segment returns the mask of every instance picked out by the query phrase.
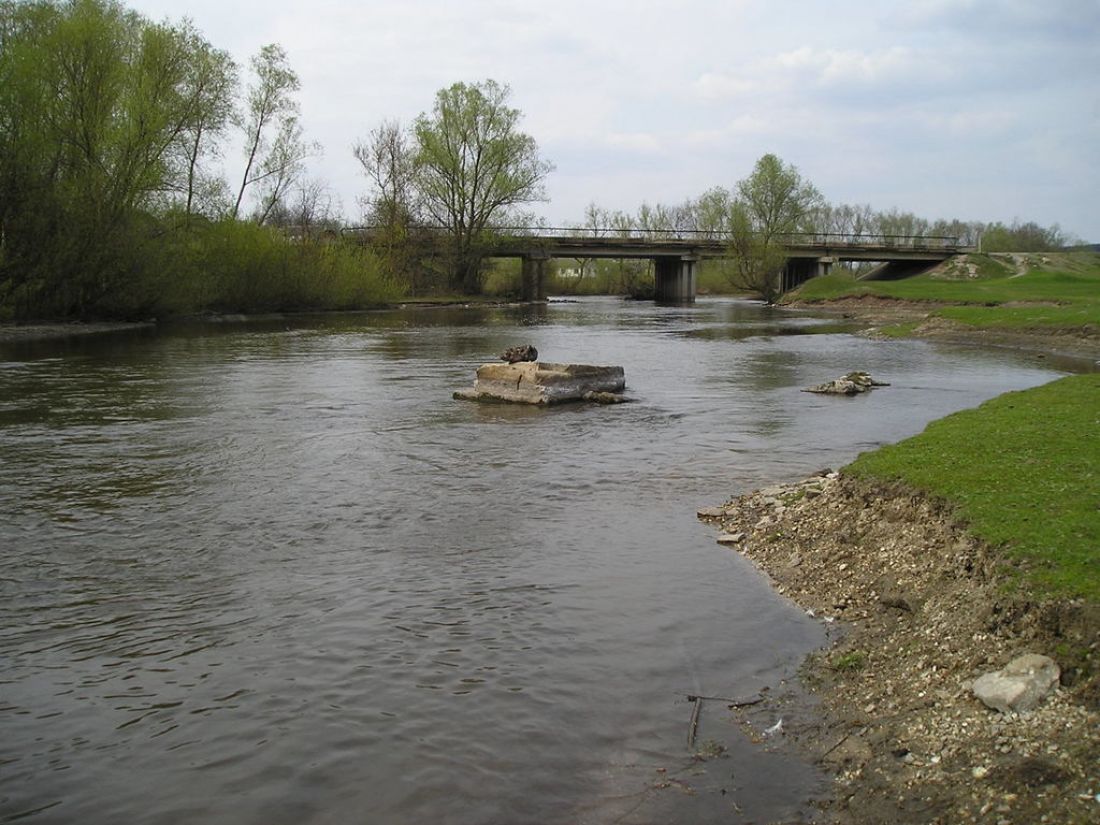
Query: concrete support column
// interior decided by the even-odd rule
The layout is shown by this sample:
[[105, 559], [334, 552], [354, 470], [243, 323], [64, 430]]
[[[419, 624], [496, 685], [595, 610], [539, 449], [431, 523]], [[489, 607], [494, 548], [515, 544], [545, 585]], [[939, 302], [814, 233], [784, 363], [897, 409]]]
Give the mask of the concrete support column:
[[699, 259], [692, 257], [658, 257], [653, 259], [655, 264], [655, 296], [657, 301], [673, 303], [690, 303], [696, 300], [696, 266]]
[[546, 300], [547, 294], [546, 273], [549, 257], [537, 257], [533, 255], [524, 255], [521, 260], [522, 264], [521, 273], [521, 300], [526, 301], [539, 301]]
[[835, 263], [836, 259], [832, 257], [822, 257], [817, 260], [817, 267], [815, 275], [818, 276], [823, 276], [828, 274], [833, 264]]

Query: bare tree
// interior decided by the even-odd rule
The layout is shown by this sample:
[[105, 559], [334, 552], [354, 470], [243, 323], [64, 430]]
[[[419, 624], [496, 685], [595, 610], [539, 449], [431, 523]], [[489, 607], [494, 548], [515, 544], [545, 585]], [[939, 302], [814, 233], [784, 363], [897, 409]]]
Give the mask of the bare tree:
[[[304, 159], [319, 151], [319, 146], [304, 142], [302, 129], [298, 121], [298, 105], [292, 96], [300, 87], [298, 76], [289, 65], [285, 51], [278, 44], [268, 44], [250, 61], [255, 78], [248, 92], [246, 111], [238, 119], [238, 124], [246, 134], [246, 164], [232, 213], [233, 218], [238, 218], [246, 190], [255, 183], [263, 186], [260, 204], [255, 214], [259, 222], [264, 222], [289, 188], [304, 170]], [[276, 137], [271, 138], [272, 129]]]
[[407, 130], [397, 121], [385, 121], [370, 133], [367, 139], [353, 145], [352, 150], [374, 190], [364, 203], [367, 221], [386, 227], [406, 226], [412, 221], [414, 214], [414, 153], [412, 140]]
[[219, 155], [217, 140], [223, 134], [233, 115], [233, 97], [237, 82], [237, 68], [228, 53], [212, 48], [189, 24], [185, 24], [184, 35], [189, 41], [191, 56], [185, 93], [191, 101], [192, 116], [180, 139], [180, 150], [184, 171], [184, 213], [190, 215], [198, 208], [208, 208], [224, 193], [225, 185], [221, 175], [212, 175], [202, 169], [203, 158]]

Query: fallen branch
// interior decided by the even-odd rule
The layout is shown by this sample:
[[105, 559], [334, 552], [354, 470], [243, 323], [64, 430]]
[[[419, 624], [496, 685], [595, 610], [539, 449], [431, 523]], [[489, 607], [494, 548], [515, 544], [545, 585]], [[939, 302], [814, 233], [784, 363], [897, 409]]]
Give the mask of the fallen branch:
[[734, 699], [726, 697], [710, 696], [704, 696], [689, 694], [684, 694], [689, 701], [703, 700], [704, 701], [721, 701], [727, 703], [729, 708], [736, 708], [752, 706], [763, 702], [764, 698], [759, 696], [749, 699]]

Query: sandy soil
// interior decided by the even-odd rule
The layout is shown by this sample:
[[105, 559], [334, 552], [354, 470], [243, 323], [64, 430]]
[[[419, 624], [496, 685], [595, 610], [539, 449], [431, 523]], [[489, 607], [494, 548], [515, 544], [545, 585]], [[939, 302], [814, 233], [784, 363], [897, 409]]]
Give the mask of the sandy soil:
[[[807, 660], [801, 673], [804, 684], [821, 699], [820, 713], [794, 717], [785, 727], [783, 741], [820, 761], [834, 776], [832, 797], [821, 804], [820, 822], [868, 825], [882, 823], [1100, 823], [1100, 609], [1075, 602], [1039, 601], [1004, 589], [1008, 576], [1001, 557], [966, 534], [943, 505], [906, 489], [877, 487], [833, 474], [749, 494], [699, 515], [723, 530], [725, 542], [754, 561], [773, 580], [776, 590], [834, 628], [843, 628], [841, 642]], [[1007, 715], [986, 708], [970, 691], [973, 680], [1028, 651], [1056, 658], [1062, 669], [1062, 683], [1035, 711]]]

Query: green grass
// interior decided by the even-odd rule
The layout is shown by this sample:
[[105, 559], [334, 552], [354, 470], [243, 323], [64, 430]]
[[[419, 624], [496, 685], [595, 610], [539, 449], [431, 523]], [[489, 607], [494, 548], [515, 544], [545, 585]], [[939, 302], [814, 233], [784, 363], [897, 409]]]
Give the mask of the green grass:
[[1100, 301], [1091, 304], [1085, 303], [1051, 306], [975, 307], [971, 306], [946, 307], [937, 311], [936, 315], [973, 327], [985, 329], [1078, 329], [1100, 326]]
[[846, 273], [838, 272], [812, 280], [790, 295], [790, 299], [809, 303], [863, 296], [876, 296], [938, 305], [933, 314], [959, 323], [983, 329], [1078, 329], [1100, 325], [1100, 255], [1093, 253], [1053, 253], [1024, 259], [1028, 270], [1018, 275], [1015, 263], [1004, 256], [971, 255], [962, 260], [938, 268], [932, 273], [895, 281], [858, 281]]
[[1004, 551], [1009, 559], [1024, 560], [1024, 580], [1039, 591], [1100, 602], [1100, 374], [1071, 376], [1036, 389], [1005, 394], [975, 409], [961, 412], [930, 424], [923, 434], [863, 455], [847, 468], [849, 473], [862, 478], [897, 480], [951, 502], [972, 533]]
[[858, 650], [836, 656], [832, 659], [832, 666], [836, 671], [843, 672], [853, 672], [861, 670], [866, 665], [867, 659], [867, 654], [863, 651]]

